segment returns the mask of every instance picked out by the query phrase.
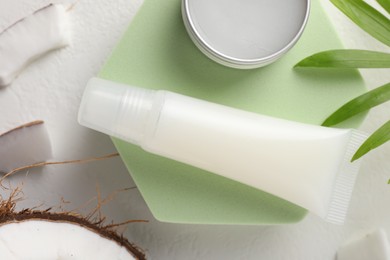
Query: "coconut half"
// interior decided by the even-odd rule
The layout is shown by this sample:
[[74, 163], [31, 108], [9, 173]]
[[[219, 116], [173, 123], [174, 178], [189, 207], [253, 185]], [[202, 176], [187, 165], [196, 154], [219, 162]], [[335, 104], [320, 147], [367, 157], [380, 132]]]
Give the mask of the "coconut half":
[[54, 213], [49, 210], [44, 211], [34, 210], [23, 210], [19, 212], [15, 212], [15, 202], [9, 200], [1, 202], [0, 209], [0, 259], [15, 260], [55, 260], [59, 259], [64, 260], [87, 259], [100, 260], [116, 260], [145, 259], [145, 255], [135, 246], [122, 236], [119, 235], [109, 227], [113, 225], [106, 226], [102, 225], [102, 220], [94, 222], [73, 213]]

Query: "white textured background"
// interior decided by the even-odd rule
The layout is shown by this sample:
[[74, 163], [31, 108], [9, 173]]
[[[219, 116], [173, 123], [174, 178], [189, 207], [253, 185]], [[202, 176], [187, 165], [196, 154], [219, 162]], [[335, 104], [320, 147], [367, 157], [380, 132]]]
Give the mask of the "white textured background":
[[[384, 228], [390, 236], [390, 186], [386, 183], [390, 177], [390, 143], [366, 156], [356, 186], [346, 224], [342, 227], [325, 223], [317, 217], [311, 215], [296, 225], [263, 227], [257, 226], [224, 226], [180, 225], [160, 223], [155, 221], [137, 189], [118, 193], [110, 203], [103, 207], [103, 213], [110, 219], [116, 221], [141, 218], [151, 220], [146, 224], [130, 224], [125, 232], [126, 236], [146, 250], [149, 257], [153, 259], [306, 259], [326, 260], [334, 259], [337, 248], [347, 239], [379, 227]], [[55, 160], [77, 159], [102, 155], [116, 151], [108, 137], [79, 126], [76, 121], [77, 110], [83, 89], [87, 80], [98, 72], [141, 4], [142, 0], [80, 0], [71, 12], [73, 32], [73, 41], [72, 46], [53, 52], [26, 68], [11, 86], [0, 90], [0, 133], [20, 124], [37, 119], [45, 120], [51, 136]], [[70, 210], [76, 208], [85, 212], [94, 206], [94, 202], [85, 206], [86, 202], [97, 196], [97, 184], [103, 197], [119, 189], [135, 186], [119, 157], [109, 160], [79, 165], [50, 166], [18, 174], [12, 177], [11, 183], [14, 187], [23, 183], [25, 200], [19, 206], [33, 206], [41, 204], [48, 206], [62, 205]], [[369, 37], [349, 21], [325, 0], [320, 0], [324, 5], [338, 31], [347, 47], [390, 51], [387, 47]], [[44, 0], [0, 0], [0, 31], [15, 21], [50, 1]], [[361, 129], [371, 133], [390, 118], [390, 104], [386, 104], [371, 111]], [[372, 71], [365, 70], [363, 74], [370, 89], [390, 81], [390, 70]], [[72, 203], [68, 204], [61, 203], [62, 197]]]

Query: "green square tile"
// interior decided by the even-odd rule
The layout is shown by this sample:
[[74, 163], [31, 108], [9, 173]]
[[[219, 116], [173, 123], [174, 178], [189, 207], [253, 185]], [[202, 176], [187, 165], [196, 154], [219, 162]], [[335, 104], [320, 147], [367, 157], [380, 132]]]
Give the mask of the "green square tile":
[[[313, 0], [310, 18], [305, 32], [295, 47], [285, 56], [274, 64], [255, 70], [240, 70], [224, 67], [208, 59], [194, 46], [185, 30], [180, 13], [180, 0], [145, 0], [143, 6], [130, 25], [127, 31], [100, 73], [100, 77], [137, 86], [154, 89], [164, 89], [250, 111], [312, 124], [319, 124], [333, 111], [348, 100], [365, 91], [365, 87], [359, 73], [354, 70], [308, 71], [292, 69], [293, 65], [306, 56], [319, 51], [335, 48], [343, 48], [319, 1]], [[298, 222], [307, 214], [306, 210], [269, 194], [193, 167], [148, 153], [137, 147], [113, 138], [115, 144], [139, 189], [155, 217], [160, 221], [180, 223], [229, 224], [282, 224]], [[361, 122], [362, 116], [349, 121], [348, 126], [356, 126]]]

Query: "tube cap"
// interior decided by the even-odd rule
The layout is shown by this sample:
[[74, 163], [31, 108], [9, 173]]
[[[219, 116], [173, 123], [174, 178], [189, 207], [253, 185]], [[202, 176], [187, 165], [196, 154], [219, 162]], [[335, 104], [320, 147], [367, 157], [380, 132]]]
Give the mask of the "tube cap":
[[155, 91], [131, 86], [97, 78], [93, 78], [88, 81], [80, 106], [78, 117], [78, 122], [82, 125], [100, 132], [113, 136], [131, 143], [138, 144], [143, 138], [145, 134], [145, 129], [153, 103]]

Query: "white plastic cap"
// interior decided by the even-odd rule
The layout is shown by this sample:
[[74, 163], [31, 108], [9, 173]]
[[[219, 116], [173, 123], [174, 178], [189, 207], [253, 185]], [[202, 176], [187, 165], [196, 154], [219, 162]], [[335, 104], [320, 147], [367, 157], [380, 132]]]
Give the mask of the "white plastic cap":
[[156, 91], [142, 88], [134, 87], [97, 78], [93, 78], [88, 81], [80, 106], [78, 117], [78, 122], [82, 125], [100, 132], [113, 136], [131, 143], [138, 144], [143, 138], [145, 133], [145, 129], [153, 103], [154, 95]]

